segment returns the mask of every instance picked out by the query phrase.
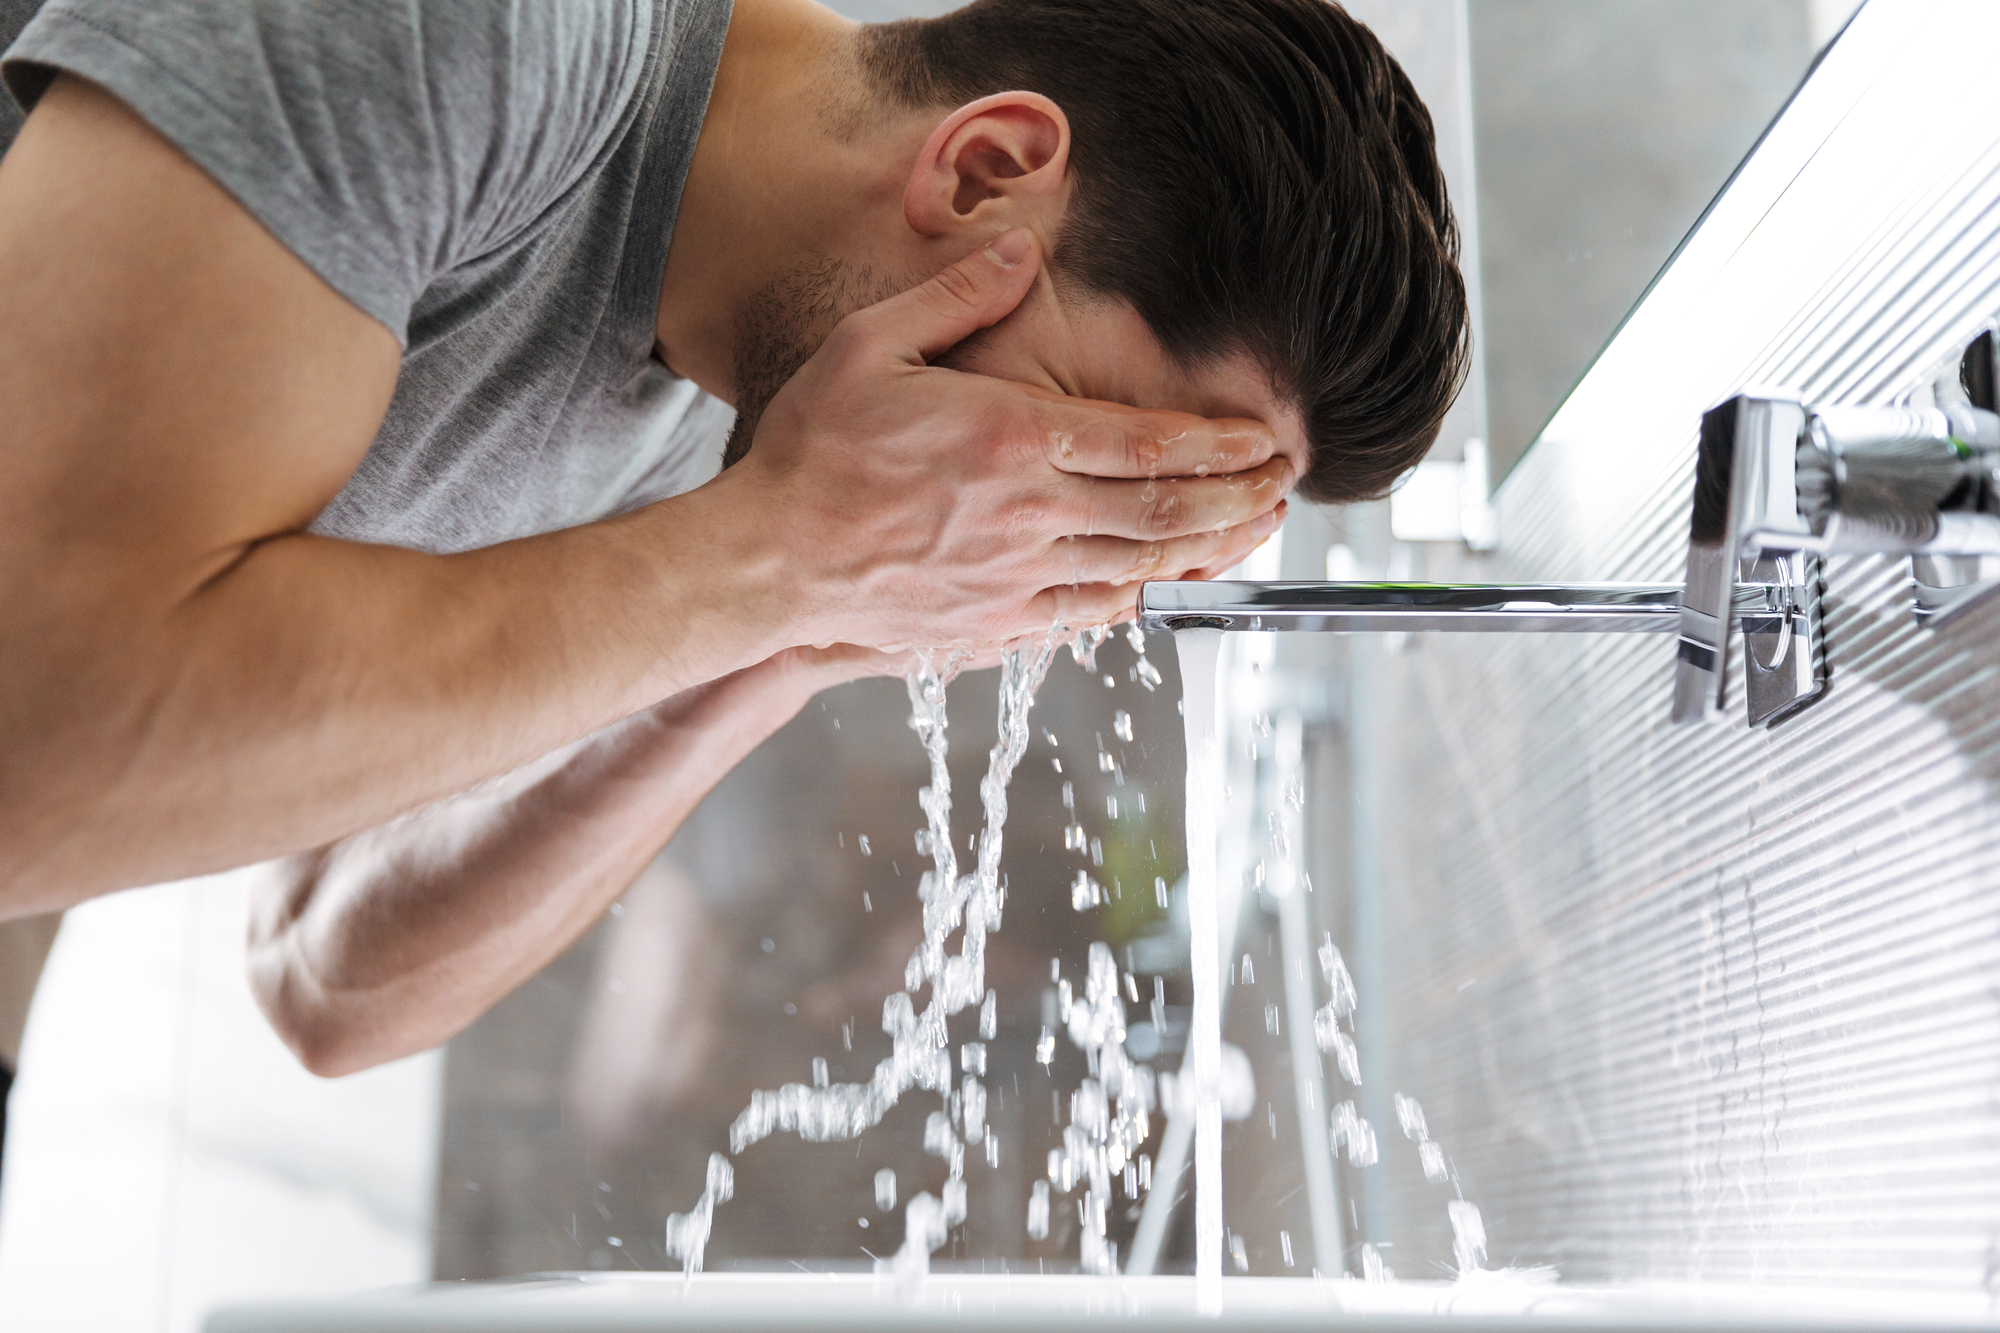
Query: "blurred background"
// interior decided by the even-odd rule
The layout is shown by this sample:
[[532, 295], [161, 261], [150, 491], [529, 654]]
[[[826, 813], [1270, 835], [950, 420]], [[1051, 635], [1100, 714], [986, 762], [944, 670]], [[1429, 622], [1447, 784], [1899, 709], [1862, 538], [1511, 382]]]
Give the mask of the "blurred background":
[[[828, 693], [736, 771], [598, 928], [443, 1050], [333, 1083], [301, 1073], [256, 1016], [242, 978], [243, 889], [229, 876], [120, 894], [0, 937], [0, 996], [37, 995], [23, 1035], [0, 1021], [0, 1060], [17, 1069], [0, 1172], [0, 1306], [26, 1328], [186, 1330], [218, 1300], [562, 1269], [667, 1268], [661, 1228], [700, 1194], [704, 1164], [753, 1090], [808, 1080], [816, 1056], [836, 1079], [862, 1080], [887, 1050], [879, 1013], [919, 935], [916, 791], [928, 776], [901, 684], [872, 680]], [[1515, 464], [1855, 6], [1848, 0], [1355, 0], [1433, 109], [1476, 300], [1476, 369], [1432, 456], [1487, 452], [1495, 483]], [[1451, 952], [1413, 921], [1386, 924], [1381, 883], [1422, 880], [1384, 840], [1409, 814], [1378, 809], [1377, 784], [1442, 791], [1453, 759], [1431, 742], [1352, 726], [1369, 666], [1338, 643], [1233, 640], [1225, 675], [1232, 748], [1228, 827], [1246, 830], [1229, 865], [1235, 913], [1226, 1032], [1255, 1075], [1246, 1114], [1226, 1129], [1226, 1216], [1247, 1273], [1361, 1272], [1363, 1243], [1406, 1277], [1451, 1272], [1450, 1186], [1426, 1180], [1390, 1096], [1427, 1093], [1420, 1076], [1350, 1088], [1293, 1021], [1327, 998], [1315, 951], [1335, 941], [1357, 964], [1362, 1061], [1385, 1060], [1394, 981], [1385, 929], [1411, 949]], [[1088, 670], [1062, 652], [1039, 696], [1006, 830], [1007, 915], [988, 957], [1000, 1015], [987, 1078], [1000, 1159], [969, 1161], [970, 1212], [937, 1264], [1074, 1272], [1078, 1254], [1073, 1196], [1059, 1196], [1047, 1237], [1030, 1238], [1023, 1219], [1085, 1062], [1065, 1039], [1045, 1069], [1034, 1048], [1057, 1003], [1051, 967], [1080, 988], [1089, 945], [1105, 941], [1133, 980], [1133, 1055], [1164, 1071], [1178, 1066], [1188, 1000], [1181, 840], [1183, 753], [1176, 654], [1164, 639], [1139, 654], [1119, 635]], [[929, 1098], [916, 1093], [855, 1144], [812, 1145], [778, 1134], [736, 1159], [736, 1198], [718, 1212], [709, 1267], [863, 1268], [901, 1242], [902, 1216], [876, 1208], [875, 1173], [892, 1168], [903, 1199], [941, 1184], [945, 1166], [921, 1145]], [[1259, 565], [1263, 576], [1321, 577], [1334, 562], [1407, 576], [1430, 567], [1378, 505], [1296, 515]], [[1492, 1260], [1565, 1265], [1565, 1276], [1630, 1276], [1632, 1265], [1584, 1238], [1489, 1205]], [[949, 694], [956, 838], [977, 828], [977, 781], [994, 738], [995, 678], [965, 676]], [[1120, 1196], [1111, 1235], [1169, 1272], [1191, 1265], [1190, 1210], [1166, 1189], [1144, 1201]], [[1375, 1127], [1383, 1163], [1364, 1170], [1314, 1143], [1331, 1102], [1348, 1096]], [[1445, 1091], [1429, 1126], [1450, 1153], [1450, 1127], [1493, 1124], [1497, 1110]], [[1459, 967], [1460, 983], [1403, 1005], [1458, 1035], [1478, 1033], [1444, 1011], [1482, 979]], [[895, 0], [846, 0], [834, 7], [871, 22], [940, 8]], [[1287, 946], [1304, 945], [1316, 991], [1303, 1012], [1288, 986]], [[1398, 1077], [1432, 1059], [1477, 1066], [1481, 1052], [1429, 1051], [1416, 1031]], [[1076, 911], [1069, 888], [1079, 869], [1105, 886], [1105, 902]], [[1066, 786], [1089, 849], [1065, 849]], [[1453, 799], [1503, 783], [1459, 773]], [[1279, 847], [1264, 832], [1290, 818], [1297, 835]], [[1450, 711], [1420, 689], [1402, 705]]]

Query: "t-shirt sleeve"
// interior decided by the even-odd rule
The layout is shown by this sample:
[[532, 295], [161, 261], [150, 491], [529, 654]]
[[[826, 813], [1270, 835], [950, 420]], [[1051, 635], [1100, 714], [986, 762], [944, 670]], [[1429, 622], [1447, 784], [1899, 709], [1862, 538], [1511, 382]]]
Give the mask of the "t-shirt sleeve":
[[608, 145], [643, 70], [650, 6], [642, 0], [177, 0], [50, 0], [7, 53], [1, 71], [16, 99], [28, 108], [61, 70], [105, 86], [200, 165], [323, 279], [407, 343], [409, 313], [435, 276], [498, 251], [546, 216]]

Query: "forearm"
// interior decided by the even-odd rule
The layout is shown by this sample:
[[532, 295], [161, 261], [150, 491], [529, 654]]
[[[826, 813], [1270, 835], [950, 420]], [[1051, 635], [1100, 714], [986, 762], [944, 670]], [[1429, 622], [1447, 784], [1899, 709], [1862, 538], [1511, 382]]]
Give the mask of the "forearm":
[[700, 491], [623, 519], [450, 557], [294, 535], [255, 546], [220, 573], [191, 570], [184, 593], [81, 590], [39, 624], [13, 624], [0, 638], [0, 664], [11, 685], [0, 708], [0, 916], [49, 909], [107, 890], [244, 864], [335, 840], [512, 769], [640, 709], [787, 647], [788, 614], [768, 594], [784, 584]]
[[338, 1075], [428, 1048], [446, 1040], [575, 941], [631, 883], [718, 780], [797, 710], [818, 684], [813, 671], [759, 668], [676, 696], [518, 774], [398, 822], [270, 867], [254, 915], [250, 964], [254, 990], [277, 1029], [315, 1073]]

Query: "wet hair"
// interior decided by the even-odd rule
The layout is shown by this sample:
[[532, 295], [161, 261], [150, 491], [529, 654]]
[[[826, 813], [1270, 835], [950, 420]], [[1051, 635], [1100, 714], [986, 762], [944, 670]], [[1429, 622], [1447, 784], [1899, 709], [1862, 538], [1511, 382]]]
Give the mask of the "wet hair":
[[1075, 191], [1050, 263], [1057, 280], [1130, 302], [1176, 362], [1188, 369], [1246, 352], [1303, 420], [1311, 455], [1300, 493], [1330, 503], [1379, 497], [1428, 450], [1466, 372], [1469, 353], [1467, 298], [1458, 266], [1459, 241], [1437, 158], [1432, 120], [1403, 72], [1370, 31], [1331, 0], [978, 0], [943, 16], [865, 28], [862, 62], [882, 94], [911, 107], [955, 106], [1004, 90], [1036, 91], [1062, 106], [1071, 123]]

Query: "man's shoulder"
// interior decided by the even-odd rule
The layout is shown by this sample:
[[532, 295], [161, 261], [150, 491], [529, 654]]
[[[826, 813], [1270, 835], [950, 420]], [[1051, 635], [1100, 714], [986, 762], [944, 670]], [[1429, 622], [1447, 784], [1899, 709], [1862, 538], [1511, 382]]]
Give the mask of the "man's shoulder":
[[443, 272], [493, 252], [527, 229], [582, 178], [628, 118], [655, 33], [655, 0], [582, 0], [521, 4], [489, 0], [46, 0], [7, 55], [5, 75], [16, 96], [29, 106], [58, 72], [74, 73], [105, 87], [202, 166], [328, 282], [403, 338], [413, 301]]

